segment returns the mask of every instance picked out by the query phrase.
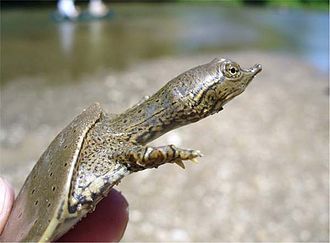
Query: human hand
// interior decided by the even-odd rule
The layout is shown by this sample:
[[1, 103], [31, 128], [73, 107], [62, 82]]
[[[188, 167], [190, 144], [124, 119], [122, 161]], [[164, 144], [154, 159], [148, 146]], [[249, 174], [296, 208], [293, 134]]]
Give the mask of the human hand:
[[[107, 197], [102, 200], [97, 206], [95, 211], [87, 216], [72, 229], [60, 238], [58, 241], [94, 241], [92, 242], [101, 241], [119, 241], [123, 236], [128, 220], [128, 204], [125, 198], [116, 190], [112, 189], [109, 193]], [[8, 219], [14, 200], [14, 192], [10, 185], [4, 180], [0, 178], [0, 235]]]

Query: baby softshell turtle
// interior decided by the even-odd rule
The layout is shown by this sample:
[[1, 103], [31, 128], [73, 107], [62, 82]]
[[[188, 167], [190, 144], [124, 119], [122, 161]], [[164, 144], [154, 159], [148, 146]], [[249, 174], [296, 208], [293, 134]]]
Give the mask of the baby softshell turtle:
[[125, 176], [131, 173], [150, 168], [154, 168], [167, 163], [175, 163], [184, 168], [183, 160], [194, 160], [202, 154], [197, 150], [183, 149], [170, 145], [155, 147], [146, 144], [169, 131], [181, 126], [197, 121], [222, 110], [224, 104], [243, 92], [255, 75], [261, 71], [261, 64], [256, 65], [249, 69], [243, 69], [236, 63], [228, 59], [220, 59], [216, 58], [210, 62], [196, 67], [185, 72], [170, 81], [152, 96], [148, 98], [118, 115], [109, 115], [102, 109], [98, 103], [93, 104], [79, 115], [62, 131], [55, 138], [33, 168], [16, 199], [8, 221], [1, 236], [1, 241], [54, 241], [64, 234], [88, 213], [93, 210], [98, 202], [105, 197], [111, 188]]

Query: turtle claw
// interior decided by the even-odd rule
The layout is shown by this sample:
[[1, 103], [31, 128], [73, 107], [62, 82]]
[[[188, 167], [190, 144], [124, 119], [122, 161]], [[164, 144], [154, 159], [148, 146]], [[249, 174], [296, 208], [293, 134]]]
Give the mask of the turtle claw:
[[193, 156], [190, 160], [194, 163], [198, 163], [197, 157], [202, 157], [203, 155], [199, 150], [195, 150], [192, 152], [192, 156]]
[[[192, 150], [191, 152], [190, 150], [190, 154], [189, 156], [185, 158], [185, 160], [187, 159], [193, 162], [194, 163], [198, 163], [197, 157], [201, 157], [203, 156], [201, 152], [198, 150]], [[185, 166], [182, 160], [182, 158], [174, 160], [174, 164], [175, 163], [183, 169], [185, 169]]]
[[173, 163], [175, 163], [180, 167], [183, 169], [185, 169], [185, 165], [184, 164], [181, 160], [178, 160]]
[[194, 150], [193, 153], [192, 153], [195, 158], [198, 157], [200, 157], [205, 156], [198, 150]]

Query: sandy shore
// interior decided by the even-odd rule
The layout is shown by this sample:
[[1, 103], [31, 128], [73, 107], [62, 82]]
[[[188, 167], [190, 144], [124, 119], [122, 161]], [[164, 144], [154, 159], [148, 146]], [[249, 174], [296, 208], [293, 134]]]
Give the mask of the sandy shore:
[[[198, 123], [173, 131], [157, 140], [155, 144], [173, 143], [182, 147], [198, 149], [205, 155], [197, 165], [188, 163], [185, 171], [178, 167], [169, 165], [135, 174], [124, 179], [117, 189], [122, 191], [130, 204], [130, 221], [123, 241], [313, 241], [327, 241], [329, 236], [328, 226], [329, 208], [329, 149], [329, 108], [328, 104], [329, 90], [327, 77], [300, 60], [270, 53], [227, 53], [226, 55], [246, 67], [261, 62], [263, 70], [243, 94], [225, 106], [223, 111]], [[43, 77], [18, 80], [5, 86], [1, 92], [1, 121], [0, 134], [1, 174], [19, 190], [32, 166], [56, 134], [84, 108], [94, 101], [100, 101], [106, 110], [113, 113], [119, 112], [160, 88], [164, 83], [187, 69], [213, 59], [216, 55], [196, 56], [164, 59], [135, 65], [124, 72], [102, 72], [85, 76], [83, 80], [69, 85], [51, 86], [43, 85]]]

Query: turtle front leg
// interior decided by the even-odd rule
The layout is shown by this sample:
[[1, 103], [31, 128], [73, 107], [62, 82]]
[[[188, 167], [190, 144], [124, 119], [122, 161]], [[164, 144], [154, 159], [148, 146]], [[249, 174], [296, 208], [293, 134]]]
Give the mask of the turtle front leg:
[[132, 163], [137, 165], [143, 168], [156, 168], [161, 165], [167, 163], [175, 163], [181, 167], [184, 168], [183, 160], [190, 160], [196, 162], [196, 158], [202, 156], [199, 150], [182, 149], [177, 147], [173, 145], [167, 145], [165, 146], [154, 147], [150, 146], [140, 146], [131, 148], [128, 153], [128, 160]]

